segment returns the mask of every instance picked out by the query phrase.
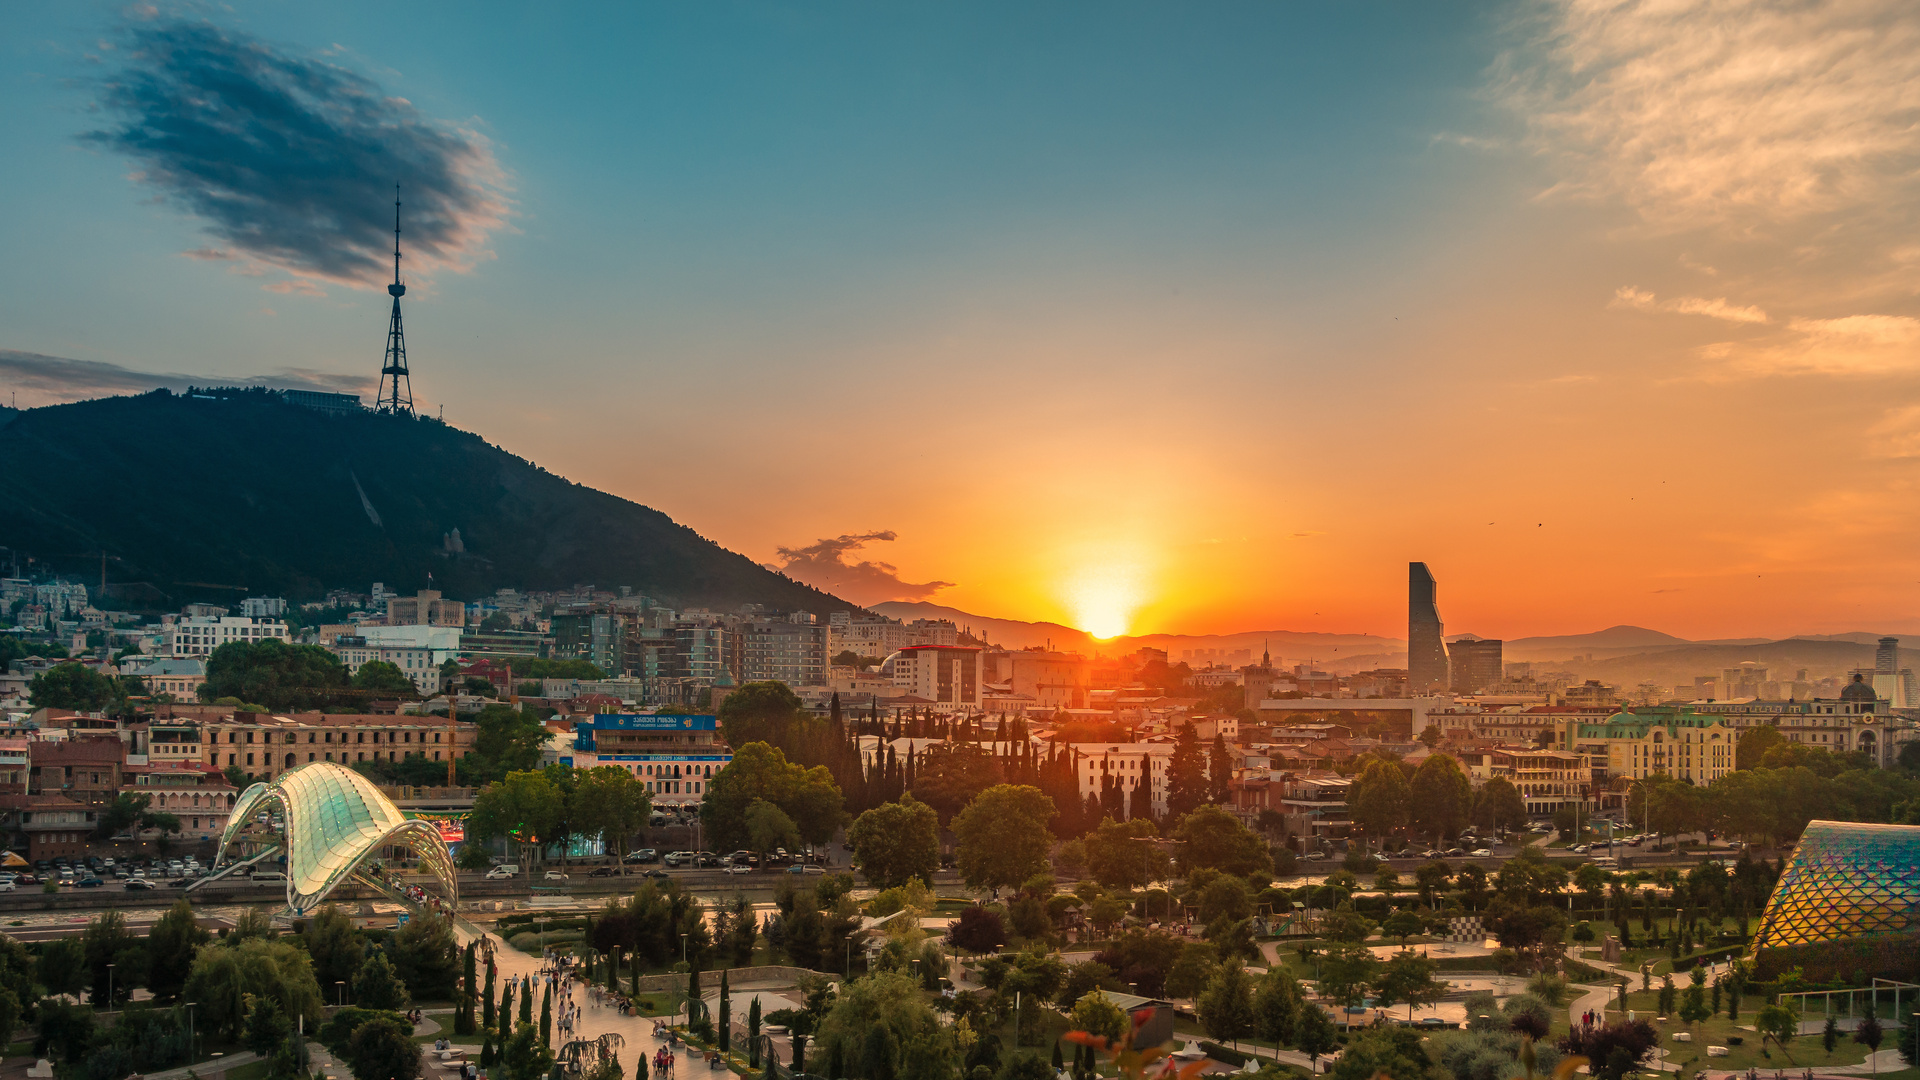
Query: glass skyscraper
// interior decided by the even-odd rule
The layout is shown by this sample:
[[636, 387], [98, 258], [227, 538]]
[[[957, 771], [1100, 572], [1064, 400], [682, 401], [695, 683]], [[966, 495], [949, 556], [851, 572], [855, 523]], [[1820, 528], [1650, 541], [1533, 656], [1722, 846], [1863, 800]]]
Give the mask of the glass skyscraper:
[[1408, 694], [1415, 696], [1447, 691], [1450, 681], [1447, 651], [1443, 641], [1443, 628], [1436, 601], [1437, 588], [1435, 580], [1423, 562], [1411, 562], [1409, 567]]

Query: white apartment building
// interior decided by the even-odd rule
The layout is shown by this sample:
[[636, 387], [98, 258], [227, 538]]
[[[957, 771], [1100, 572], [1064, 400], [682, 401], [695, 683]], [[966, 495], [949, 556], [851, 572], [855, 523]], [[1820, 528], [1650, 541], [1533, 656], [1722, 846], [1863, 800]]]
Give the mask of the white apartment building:
[[425, 647], [371, 643], [362, 637], [343, 636], [326, 648], [340, 659], [351, 675], [357, 673], [364, 664], [376, 661], [392, 664], [408, 677], [422, 697], [432, 697], [441, 691], [441, 677], [438, 663], [434, 661], [435, 650]]
[[963, 646], [917, 645], [904, 648], [890, 655], [881, 666], [881, 674], [889, 678], [895, 690], [925, 700], [937, 712], [977, 712], [982, 709], [984, 688], [982, 677], [979, 648]]
[[1119, 744], [1074, 744], [1077, 785], [1083, 803], [1089, 796], [1098, 798], [1103, 792], [1107, 778], [1112, 777], [1117, 788], [1128, 793], [1129, 808], [1138, 816], [1142, 789], [1155, 817], [1166, 814], [1167, 776], [1174, 748], [1171, 742], [1136, 742]]
[[194, 615], [190, 616], [165, 616], [159, 632], [157, 654], [163, 657], [184, 658], [204, 658], [221, 645], [237, 641], [252, 643], [274, 639], [285, 641], [289, 638], [287, 625], [280, 619], [263, 617]]

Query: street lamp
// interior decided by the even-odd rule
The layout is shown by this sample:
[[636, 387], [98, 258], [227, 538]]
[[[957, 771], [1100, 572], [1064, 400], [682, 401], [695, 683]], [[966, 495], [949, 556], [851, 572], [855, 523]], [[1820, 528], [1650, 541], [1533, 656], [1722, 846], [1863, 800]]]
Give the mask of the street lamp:
[[195, 1050], [195, 1035], [193, 1017], [193, 1008], [197, 1003], [187, 1001], [186, 1006], [188, 1012], [190, 1037], [189, 1044], [189, 1057], [190, 1063], [197, 1061]]
[[344, 990], [347, 983], [343, 980], [337, 980], [335, 984], [337, 989], [337, 1006], [344, 1007]]
[[106, 965], [109, 976], [109, 991], [107, 1007], [111, 1008], [113, 1003], [114, 971], [116, 964], [112, 963]]

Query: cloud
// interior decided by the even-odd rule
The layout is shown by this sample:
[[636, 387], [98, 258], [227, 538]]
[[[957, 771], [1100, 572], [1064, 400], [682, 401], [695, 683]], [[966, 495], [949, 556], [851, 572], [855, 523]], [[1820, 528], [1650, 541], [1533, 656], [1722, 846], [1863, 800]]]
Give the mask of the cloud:
[[265, 291], [278, 294], [296, 294], [319, 297], [325, 297], [325, 291], [311, 281], [303, 278], [293, 278], [267, 284], [260, 287]]
[[846, 561], [846, 555], [860, 551], [870, 542], [896, 540], [897, 534], [892, 531], [878, 531], [864, 534], [844, 535], [797, 548], [781, 547], [776, 550], [781, 562], [767, 564], [768, 568], [783, 573], [813, 587], [828, 591], [859, 604], [866, 605], [893, 600], [922, 600], [953, 584], [949, 582], [910, 583], [901, 579], [894, 565], [876, 560]]
[[1676, 227], [1792, 218], [1906, 200], [1920, 149], [1920, 8], [1903, 0], [1808, 3], [1798, 0], [1541, 0], [1522, 24], [1531, 40], [1496, 65], [1493, 92], [1524, 117], [1533, 148], [1552, 159], [1562, 175], [1554, 193], [1622, 199], [1651, 223]]
[[1920, 405], [1910, 405], [1887, 411], [1881, 421], [1868, 429], [1871, 456], [1883, 458], [1920, 458]]
[[486, 139], [473, 129], [427, 118], [362, 75], [323, 61], [290, 55], [247, 35], [201, 23], [161, 20], [130, 28], [121, 68], [103, 87], [102, 104], [117, 122], [82, 139], [128, 156], [140, 165], [135, 178], [157, 190], [166, 202], [196, 217], [216, 244], [186, 253], [192, 258], [256, 260], [300, 276], [361, 285], [382, 281], [391, 271], [393, 186], [400, 184], [407, 269], [467, 269], [484, 256], [489, 235], [504, 226], [509, 211], [504, 178]]
[[366, 378], [299, 368], [282, 368], [277, 374], [242, 377], [141, 372], [112, 363], [64, 358], [17, 350], [0, 349], [0, 386], [20, 393], [22, 407], [33, 407], [111, 395], [144, 393], [161, 387], [178, 392], [193, 386], [259, 386], [280, 389], [300, 389], [371, 396], [376, 385]]
[[1700, 350], [1701, 357], [1717, 363], [1724, 373], [1756, 376], [1820, 374], [1862, 376], [1902, 374], [1920, 370], [1920, 319], [1903, 316], [1865, 314], [1826, 319], [1792, 318], [1784, 330], [1757, 341], [1716, 343]]
[[1654, 294], [1631, 286], [1621, 286], [1608, 306], [1639, 310], [1701, 315], [1734, 323], [1767, 323], [1768, 319], [1766, 312], [1758, 307], [1733, 305], [1724, 298], [1708, 299], [1696, 297], [1680, 297], [1661, 302]]

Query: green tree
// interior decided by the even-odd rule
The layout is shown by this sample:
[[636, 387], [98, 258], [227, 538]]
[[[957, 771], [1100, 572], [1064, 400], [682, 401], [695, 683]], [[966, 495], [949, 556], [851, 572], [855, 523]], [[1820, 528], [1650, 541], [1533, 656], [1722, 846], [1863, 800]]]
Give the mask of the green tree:
[[1056, 810], [1052, 799], [1033, 786], [1001, 784], [984, 791], [954, 818], [953, 828], [957, 838], [957, 864], [969, 888], [987, 888], [996, 895], [1000, 889], [1016, 886], [1037, 874], [1048, 872], [1053, 837], [1047, 827]]
[[[419, 1044], [413, 1041], [412, 1034], [401, 1022], [390, 1018], [376, 1018], [363, 1023], [353, 1031], [344, 1057], [357, 1080], [412, 1080], [420, 1074], [421, 1052]], [[522, 1080], [538, 1080], [531, 1077]]]
[[269, 1058], [286, 1043], [293, 1030], [293, 1024], [272, 996], [247, 998], [243, 1046], [264, 1058]]
[[651, 811], [651, 798], [644, 783], [627, 770], [616, 766], [601, 766], [576, 771], [576, 784], [572, 797], [571, 822], [575, 832], [588, 837], [601, 837], [610, 852], [618, 854], [628, 850], [627, 844], [646, 827]]
[[467, 783], [481, 785], [501, 780], [512, 773], [533, 771], [539, 768], [548, 734], [538, 713], [530, 709], [516, 709], [509, 705], [495, 703], [484, 706], [476, 718], [472, 752], [460, 761], [461, 772]]
[[1765, 756], [1769, 750], [1788, 745], [1787, 739], [1773, 725], [1763, 725], [1745, 730], [1740, 735], [1735, 746], [1735, 768], [1739, 770], [1751, 770], [1760, 767]]
[[1425, 927], [1425, 920], [1416, 912], [1404, 908], [1388, 916], [1381, 924], [1382, 933], [1399, 939], [1404, 947], [1408, 938], [1421, 932]]
[[764, 855], [789, 845], [799, 846], [799, 831], [792, 818], [778, 806], [764, 799], [756, 799], [748, 805], [743, 820], [751, 849]]
[[206, 660], [206, 679], [198, 690], [201, 700], [210, 702], [229, 697], [248, 702], [256, 702], [274, 711], [319, 709], [336, 701], [331, 691], [349, 688], [349, 682], [345, 667], [335, 655], [319, 645], [293, 645], [281, 639], [271, 638], [255, 642], [235, 641], [216, 647]]
[[384, 1010], [398, 1010], [406, 1008], [410, 1002], [408, 991], [397, 975], [393, 965], [384, 951], [374, 951], [363, 963], [352, 987], [354, 1002], [362, 1008]]
[[745, 683], [728, 695], [718, 711], [718, 719], [724, 737], [729, 745], [740, 747], [753, 742], [762, 742], [785, 749], [794, 747], [792, 739], [795, 728], [812, 723], [800, 700], [785, 683], [777, 681], [757, 681]]
[[1338, 1032], [1324, 1011], [1316, 1005], [1308, 1003], [1303, 1005], [1295, 1025], [1293, 1044], [1295, 1048], [1309, 1057], [1313, 1070], [1317, 1074], [1317, 1059], [1338, 1046]]
[[1152, 841], [1158, 835], [1151, 818], [1135, 816], [1121, 823], [1108, 815], [1082, 840], [1088, 871], [1094, 881], [1109, 888], [1135, 888], [1165, 877], [1168, 862], [1164, 853]]
[[365, 951], [364, 939], [354, 922], [335, 905], [330, 903], [320, 908], [303, 932], [315, 979], [328, 995], [333, 995], [336, 983], [345, 982], [351, 985], [358, 973]]
[[1204, 1029], [1215, 1039], [1235, 1041], [1253, 1032], [1255, 1018], [1252, 981], [1238, 963], [1227, 963], [1219, 966], [1205, 990], [1195, 1002]]
[[811, 844], [824, 844], [830, 840], [844, 819], [842, 792], [825, 766], [807, 768], [789, 762], [781, 750], [765, 742], [752, 742], [737, 748], [731, 762], [708, 782], [701, 809], [703, 826], [716, 851], [744, 847], [751, 842], [746, 821], [747, 809], [759, 798], [779, 808], [796, 826], [802, 839]]
[[182, 991], [183, 998], [198, 1003], [197, 1018], [206, 1030], [237, 1042], [243, 1035], [247, 996], [275, 998], [284, 1014], [292, 1018], [304, 1017], [308, 1030], [317, 1030], [322, 1013], [321, 994], [307, 953], [288, 941], [252, 938], [233, 944], [224, 942], [208, 944], [200, 948]]
[[1776, 1004], [1762, 1006], [1756, 1015], [1756, 1027], [1763, 1037], [1763, 1041], [1773, 1041], [1781, 1050], [1792, 1062], [1788, 1044], [1797, 1036], [1800, 1021], [1799, 1014], [1789, 1006]]
[[1167, 801], [1169, 815], [1177, 819], [1204, 804], [1209, 797], [1210, 787], [1206, 775], [1206, 755], [1192, 724], [1188, 723], [1181, 726], [1176, 734], [1173, 752], [1169, 763], [1167, 783]]
[[1436, 962], [1429, 957], [1404, 949], [1390, 958], [1380, 970], [1372, 984], [1382, 1007], [1394, 1002], [1405, 1003], [1409, 1009], [1408, 1018], [1411, 1023], [1413, 1008], [1441, 1001], [1449, 988], [1446, 982], [1435, 978]]
[[1362, 826], [1368, 836], [1378, 839], [1387, 837], [1406, 824], [1410, 808], [1411, 790], [1405, 772], [1398, 763], [1374, 758], [1354, 780], [1349, 791], [1348, 803], [1353, 820]]
[[81, 935], [81, 944], [89, 979], [90, 1000], [97, 1004], [108, 1003], [110, 994], [113, 1003], [120, 1004], [130, 1000], [134, 989], [144, 980], [146, 957], [140, 941], [128, 928], [125, 916], [116, 910], [93, 917]]
[[1272, 1042], [1277, 1046], [1286, 1045], [1294, 1040], [1303, 1009], [1313, 1008], [1305, 1003], [1300, 983], [1283, 966], [1275, 965], [1260, 980], [1253, 997], [1254, 1031], [1259, 1038]]
[[83, 712], [99, 712], [111, 709], [124, 699], [125, 693], [121, 684], [114, 678], [78, 663], [63, 663], [35, 675], [29, 686], [29, 702], [36, 707], [66, 709]]
[[1345, 1006], [1360, 1005], [1364, 1000], [1368, 989], [1379, 975], [1380, 963], [1362, 944], [1340, 942], [1328, 947], [1321, 959], [1319, 989], [1322, 994]]
[[847, 841], [853, 848], [855, 859], [869, 884], [882, 890], [906, 885], [911, 880], [919, 879], [931, 887], [932, 877], [938, 866], [938, 816], [931, 807], [908, 794], [899, 801], [887, 803], [869, 810], [859, 816], [848, 830]]
[[535, 846], [555, 839], [554, 832], [565, 812], [563, 795], [544, 771], [514, 771], [487, 787], [476, 798], [466, 825], [470, 840], [484, 841], [503, 836], [522, 846]]
[[1474, 824], [1483, 828], [1517, 829], [1525, 825], [1527, 818], [1525, 801], [1511, 781], [1503, 777], [1494, 777], [1481, 786], [1474, 794], [1471, 818]]
[[1129, 1021], [1126, 1013], [1100, 990], [1094, 988], [1076, 998], [1069, 1016], [1069, 1029], [1103, 1037], [1116, 1044], [1129, 1031]]
[[1411, 782], [1409, 795], [1412, 818], [1422, 832], [1432, 837], [1436, 844], [1459, 834], [1468, 823], [1473, 796], [1471, 783], [1454, 758], [1444, 754], [1432, 754], [1416, 769]]
[[176, 999], [192, 966], [197, 949], [210, 939], [210, 935], [197, 924], [192, 904], [184, 898], [175, 902], [150, 930], [147, 943], [149, 959], [148, 988], [155, 998], [162, 1000]]
[[412, 680], [396, 665], [383, 661], [368, 661], [360, 666], [351, 677], [351, 687], [356, 690], [387, 694], [403, 699], [418, 698], [418, 689]]
[[1265, 842], [1225, 809], [1216, 805], [1203, 805], [1186, 815], [1174, 831], [1175, 838], [1181, 842], [1178, 864], [1181, 874], [1188, 875], [1198, 869], [1211, 869], [1243, 877], [1268, 874], [1272, 865]]
[[390, 952], [394, 973], [407, 988], [411, 997], [420, 1000], [441, 1000], [453, 997], [456, 989], [460, 962], [459, 949], [450, 918], [435, 912], [423, 912], [413, 916], [393, 936]]
[[882, 971], [843, 985], [839, 994], [822, 1018], [809, 1049], [809, 1056], [826, 1065], [836, 1061], [845, 1063], [834, 1075], [859, 1076], [864, 1080], [882, 1080], [871, 1073], [855, 1071], [865, 1059], [870, 1032], [880, 1028], [888, 1032], [893, 1047], [912, 1046], [925, 1037], [939, 1034], [941, 1024], [911, 978], [898, 972]]
[[1329, 1074], [1335, 1080], [1370, 1080], [1377, 1075], [1392, 1077], [1424, 1077], [1434, 1065], [1422, 1043], [1423, 1036], [1411, 1028], [1383, 1028], [1369, 1029], [1350, 1038], [1347, 1048]]

